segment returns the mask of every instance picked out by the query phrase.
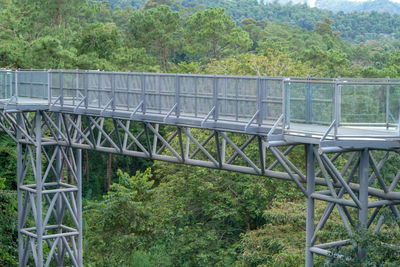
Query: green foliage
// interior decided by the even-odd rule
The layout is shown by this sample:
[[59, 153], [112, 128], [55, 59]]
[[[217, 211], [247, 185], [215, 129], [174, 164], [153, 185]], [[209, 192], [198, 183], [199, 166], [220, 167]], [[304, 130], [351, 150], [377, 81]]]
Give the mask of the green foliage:
[[14, 266], [18, 265], [18, 237], [17, 216], [18, 218], [17, 209], [17, 200], [16, 191], [12, 191], [9, 187], [6, 186], [6, 179], [0, 177], [0, 266]]
[[400, 14], [400, 6], [399, 4], [389, 0], [378, 0], [358, 2], [359, 1], [338, 0], [334, 1], [324, 0], [317, 0], [315, 5], [319, 8], [326, 9], [336, 12], [343, 12], [347, 13], [356, 12], [385, 12], [393, 14]]
[[88, 261], [100, 266], [113, 266], [113, 264], [126, 264], [130, 256], [132, 250], [136, 250], [142, 247], [145, 243], [149, 242], [149, 226], [148, 219], [151, 214], [148, 201], [152, 196], [154, 192], [153, 187], [154, 181], [150, 180], [152, 176], [148, 168], [144, 173], [138, 172], [133, 176], [118, 170], [119, 183], [112, 184], [110, 191], [104, 198], [103, 201], [90, 203], [85, 211], [87, 227], [85, 247], [85, 259]]
[[333, 263], [328, 265], [332, 267], [337, 267], [345, 265], [348, 266], [388, 266], [393, 267], [398, 266], [400, 255], [400, 232], [392, 226], [389, 228], [384, 229], [379, 232], [373, 232], [372, 230], [364, 231], [358, 231], [351, 237], [351, 241], [357, 242], [367, 252], [365, 257], [361, 259], [357, 256], [358, 248], [344, 248], [332, 254], [338, 259]]
[[201, 12], [197, 12], [190, 17], [187, 22], [188, 42], [187, 50], [189, 54], [196, 55], [206, 55], [212, 58], [218, 58], [222, 55], [228, 55], [237, 50], [236, 52], [245, 51], [252, 46], [252, 42], [249, 38], [248, 33], [237, 27], [231, 17], [226, 13], [224, 9], [212, 8]]
[[137, 47], [145, 47], [151, 53], [155, 55], [160, 55], [160, 61], [163, 69], [166, 70], [168, 67], [168, 61], [170, 57], [169, 53], [179, 44], [179, 39], [176, 37], [180, 30], [180, 17], [178, 12], [173, 12], [168, 6], [160, 5], [155, 8], [146, 10], [142, 12], [135, 12], [131, 18], [129, 28], [129, 32]]

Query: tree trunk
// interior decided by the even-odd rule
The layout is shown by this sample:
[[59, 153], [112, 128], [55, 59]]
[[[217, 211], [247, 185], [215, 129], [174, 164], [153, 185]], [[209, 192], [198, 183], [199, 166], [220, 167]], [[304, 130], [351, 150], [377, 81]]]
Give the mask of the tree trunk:
[[111, 191], [110, 190], [111, 180], [111, 175], [112, 159], [112, 155], [113, 154], [109, 153], [108, 161], [107, 172], [107, 192]]
[[168, 63], [166, 55], [166, 49], [164, 46], [161, 51], [162, 59], [162, 67], [165, 71], [167, 69], [167, 65]]
[[217, 40], [215, 39], [213, 39], [213, 41], [212, 45], [213, 49], [214, 59], [218, 58], [217, 57]]
[[86, 182], [89, 183], [89, 159], [88, 151], [86, 150], [85, 150], [86, 166], [86, 171], [85, 169], [86, 173]]
[[69, 181], [68, 176], [69, 178], [68, 166], [66, 162], [63, 163], [64, 174], [64, 178], [66, 183], [68, 184], [68, 179]]

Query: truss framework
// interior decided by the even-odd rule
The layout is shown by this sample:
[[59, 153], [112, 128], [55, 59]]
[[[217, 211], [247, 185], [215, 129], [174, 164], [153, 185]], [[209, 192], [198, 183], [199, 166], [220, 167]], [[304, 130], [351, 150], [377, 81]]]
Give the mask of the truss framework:
[[[334, 259], [336, 249], [349, 244], [349, 240], [319, 242], [318, 232], [323, 229], [336, 207], [348, 234], [352, 234], [355, 229], [374, 227], [374, 231], [379, 231], [384, 221], [384, 215], [380, 211], [387, 208], [399, 219], [399, 212], [396, 205], [400, 203], [400, 193], [396, 192], [400, 178], [399, 171], [389, 186], [385, 184], [381, 170], [390, 155], [398, 152], [387, 150], [377, 165], [371, 149], [318, 149], [317, 145], [279, 141], [269, 141], [269, 136], [226, 132], [209, 129], [195, 129], [181, 126], [133, 121], [124, 119], [43, 111], [33, 112], [4, 112], [0, 114], [0, 128], [17, 142], [18, 158], [18, 190], [20, 266], [25, 266], [31, 261], [38, 266], [49, 266], [53, 260], [59, 267], [65, 263], [82, 267], [81, 149], [86, 149], [151, 159], [264, 176], [292, 181], [303, 193], [307, 199], [306, 248], [306, 266], [313, 266], [313, 255], [318, 254]], [[303, 166], [296, 166], [290, 159], [299, 146], [305, 146], [307, 156]], [[318, 224], [315, 226], [315, 200], [327, 202], [327, 206]], [[74, 177], [68, 183], [64, 180], [63, 173], [67, 169]], [[347, 162], [340, 171], [335, 163], [339, 158]], [[316, 190], [316, 185], [326, 186], [329, 190]], [[364, 257], [365, 251], [359, 247], [359, 256]], [[44, 246], [48, 246], [48, 255], [43, 254]], [[368, 209], [374, 209], [373, 213], [368, 217]], [[376, 199], [371, 201], [368, 197]]]
[[[366, 256], [366, 250], [356, 243], [352, 243], [349, 239], [345, 239], [332, 241], [318, 242], [318, 233], [326, 227], [327, 222], [333, 215], [334, 208], [336, 208], [345, 229], [347, 236], [351, 236], [356, 230], [365, 231], [372, 228], [374, 233], [380, 231], [383, 224], [388, 213], [382, 212], [386, 210], [396, 218], [400, 227], [400, 214], [396, 205], [400, 204], [399, 200], [391, 200], [378, 197], [372, 197], [368, 192], [370, 186], [375, 185], [387, 194], [393, 193], [398, 188], [400, 177], [400, 171], [396, 169], [396, 175], [390, 179], [391, 183], [387, 185], [383, 177], [382, 170], [391, 154], [397, 154], [397, 151], [385, 151], [379, 163], [377, 164], [373, 155], [373, 151], [366, 148], [359, 151], [349, 151], [342, 154], [346, 155], [346, 162], [341, 170], [333, 163], [339, 158], [339, 154], [330, 157], [326, 154], [312, 145], [307, 145], [307, 185], [308, 191], [307, 203], [306, 266], [313, 266], [313, 254], [327, 256], [329, 261], [343, 257], [337, 250], [344, 246], [353, 245], [358, 251], [358, 257], [362, 258]], [[325, 209], [316, 226], [315, 225], [315, 208], [314, 203], [316, 199], [327, 203]], [[318, 174], [322, 174], [326, 182], [328, 190], [315, 190], [315, 182], [313, 178], [316, 176], [315, 170], [319, 168]], [[358, 192], [349, 187], [349, 183], [355, 179], [360, 185]]]
[[[82, 215], [81, 192], [81, 150], [70, 147], [42, 145], [42, 114], [38, 112], [30, 116], [23, 114], [16, 114], [16, 140], [21, 140], [29, 134], [31, 143], [17, 142], [18, 191], [19, 266], [26, 266], [32, 263], [38, 266], [50, 266], [54, 263], [58, 266], [68, 265], [73, 266], [82, 266]], [[72, 177], [69, 183], [65, 181], [64, 170], [68, 170]], [[44, 251], [49, 251], [45, 256]]]

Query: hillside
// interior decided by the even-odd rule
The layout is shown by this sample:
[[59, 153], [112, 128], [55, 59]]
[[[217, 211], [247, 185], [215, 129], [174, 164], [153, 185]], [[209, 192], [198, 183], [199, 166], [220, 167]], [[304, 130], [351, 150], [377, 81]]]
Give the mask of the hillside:
[[[309, 31], [313, 31], [316, 22], [321, 21], [323, 17], [328, 17], [333, 20], [332, 29], [341, 34], [342, 38], [354, 43], [366, 42], [372, 40], [398, 39], [400, 35], [400, 15], [375, 12], [368, 13], [364, 12], [360, 12], [346, 13], [342, 12], [336, 13], [325, 9], [311, 8], [305, 4], [294, 4], [291, 0], [287, 5], [282, 5], [275, 1], [272, 3], [261, 3], [256, 0], [234, 0], [230, 1], [220, 0], [180, 0], [176, 1], [162, 0], [149, 0], [148, 6], [156, 5], [160, 3], [168, 4], [174, 9], [178, 9], [178, 6], [186, 7], [186, 12], [192, 13], [197, 10], [205, 8], [217, 7], [226, 9], [227, 12], [239, 25], [244, 19], [251, 18], [257, 21], [261, 20], [268, 21], [275, 23], [286, 23], [292, 26], [298, 26]], [[143, 7], [142, 0], [109, 0], [112, 7], [121, 6], [125, 6], [130, 2], [134, 8]], [[393, 3], [387, 0], [378, 0], [389, 3]], [[363, 3], [366, 7], [368, 3]]]
[[316, 7], [323, 9], [327, 9], [334, 12], [342, 12], [346, 13], [357, 12], [386, 12], [392, 14], [400, 14], [400, 4], [393, 2], [389, 0], [373, 0], [362, 2], [358, 2], [342, 0], [330, 1], [332, 0], [316, 0]]

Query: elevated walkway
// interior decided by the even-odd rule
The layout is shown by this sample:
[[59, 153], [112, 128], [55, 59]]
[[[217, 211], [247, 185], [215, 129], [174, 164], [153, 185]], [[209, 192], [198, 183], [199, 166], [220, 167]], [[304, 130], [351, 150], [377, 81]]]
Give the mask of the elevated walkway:
[[308, 143], [318, 143], [324, 136], [323, 140], [368, 140], [372, 142], [388, 141], [393, 142], [400, 140], [399, 116], [400, 110], [400, 79], [337, 79], [278, 77], [176, 74], [144, 73], [62, 70], [21, 70], [15, 71], [1, 70], [0, 75], [0, 109], [7, 111], [46, 110], [78, 114], [85, 114], [183, 126], [241, 132], [268, 136], [273, 128], [275, 134], [283, 134], [280, 139]]
[[[130, 73], [94, 71], [54, 70], [0, 70], [0, 128], [17, 143], [19, 265], [53, 266], [83, 266], [82, 233], [82, 149], [236, 172], [290, 181], [307, 199], [305, 259], [307, 267], [313, 266], [313, 256], [318, 255], [328, 256], [329, 262], [341, 256], [340, 247], [351, 245], [357, 249], [359, 258], [365, 257], [366, 250], [349, 239], [354, 232], [369, 229], [380, 230], [388, 214], [400, 221], [400, 213], [397, 207], [400, 202], [400, 171], [393, 162], [398, 162], [400, 143], [400, 81], [393, 79], [336, 79], [281, 77], [224, 76], [180, 74]], [[346, 233], [333, 240], [319, 237], [336, 207]], [[326, 208], [316, 225], [315, 201], [327, 202]], [[297, 146], [303, 146], [306, 152], [304, 162], [299, 158]], [[64, 178], [65, 169], [74, 177], [68, 183]], [[33, 172], [34, 181], [25, 177]]]

